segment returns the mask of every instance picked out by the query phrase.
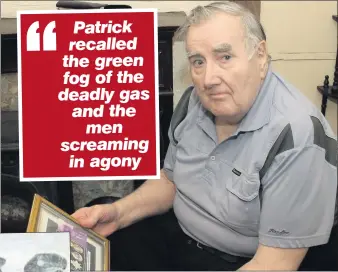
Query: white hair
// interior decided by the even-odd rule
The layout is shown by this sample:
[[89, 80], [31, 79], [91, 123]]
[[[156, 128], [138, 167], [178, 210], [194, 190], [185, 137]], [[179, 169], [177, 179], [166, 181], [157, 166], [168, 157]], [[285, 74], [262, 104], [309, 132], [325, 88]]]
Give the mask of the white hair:
[[174, 38], [177, 40], [185, 40], [189, 27], [193, 25], [197, 25], [210, 18], [216, 14], [222, 12], [231, 15], [240, 17], [244, 26], [246, 47], [249, 52], [253, 54], [254, 49], [261, 41], [266, 40], [266, 36], [264, 32], [263, 28], [259, 21], [253, 13], [249, 10], [243, 6], [231, 1], [221, 1], [219, 2], [214, 2], [205, 6], [198, 6], [193, 9], [187, 17], [186, 21], [179, 28], [176, 32]]

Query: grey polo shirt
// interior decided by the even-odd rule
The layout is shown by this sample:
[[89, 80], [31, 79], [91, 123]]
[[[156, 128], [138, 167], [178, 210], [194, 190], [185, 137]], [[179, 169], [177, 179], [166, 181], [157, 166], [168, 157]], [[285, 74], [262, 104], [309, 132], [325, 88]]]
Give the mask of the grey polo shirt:
[[259, 243], [273, 247], [289, 248], [308, 247], [326, 243], [328, 241], [334, 218], [334, 210], [337, 187], [337, 140], [328, 123], [317, 108], [294, 87], [272, 72], [270, 67], [262, 87], [252, 107], [240, 124], [236, 132], [224, 142], [218, 144], [213, 119], [202, 106], [194, 91], [191, 95], [188, 114], [175, 131], [176, 145], [169, 132], [170, 143], [164, 164], [164, 169], [169, 178], [175, 183], [177, 189], [173, 208], [181, 227], [185, 233], [201, 243], [236, 256], [252, 257], [255, 253]]

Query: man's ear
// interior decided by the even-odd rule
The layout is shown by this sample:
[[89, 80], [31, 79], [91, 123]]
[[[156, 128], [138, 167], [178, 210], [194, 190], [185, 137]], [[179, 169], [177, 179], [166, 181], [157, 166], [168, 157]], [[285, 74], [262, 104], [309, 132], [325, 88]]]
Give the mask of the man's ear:
[[257, 55], [260, 60], [264, 63], [266, 61], [267, 61], [268, 54], [267, 53], [267, 46], [266, 41], [262, 41], [258, 44], [257, 49]]
[[261, 74], [265, 77], [266, 69], [268, 66], [268, 57], [267, 46], [266, 41], [262, 41], [258, 44], [257, 49], [257, 56], [260, 68]]

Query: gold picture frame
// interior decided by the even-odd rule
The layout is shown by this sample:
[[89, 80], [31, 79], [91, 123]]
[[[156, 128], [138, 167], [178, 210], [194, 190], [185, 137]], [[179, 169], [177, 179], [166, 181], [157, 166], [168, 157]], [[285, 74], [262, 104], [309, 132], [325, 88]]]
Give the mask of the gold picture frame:
[[74, 218], [38, 194], [35, 193], [27, 228], [27, 232], [70, 232], [71, 242], [71, 271], [110, 271], [110, 244], [109, 240], [91, 230], [84, 228], [78, 224]]

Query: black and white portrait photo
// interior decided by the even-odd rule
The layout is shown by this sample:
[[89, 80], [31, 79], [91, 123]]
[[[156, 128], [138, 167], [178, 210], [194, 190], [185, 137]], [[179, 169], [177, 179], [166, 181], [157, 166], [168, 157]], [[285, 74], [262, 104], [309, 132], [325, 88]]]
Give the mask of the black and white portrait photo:
[[70, 236], [68, 232], [60, 233], [6, 233], [0, 234], [0, 271], [3, 272], [70, 272]]

